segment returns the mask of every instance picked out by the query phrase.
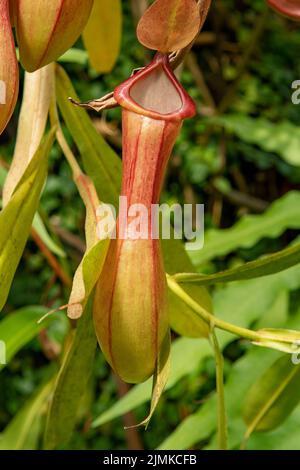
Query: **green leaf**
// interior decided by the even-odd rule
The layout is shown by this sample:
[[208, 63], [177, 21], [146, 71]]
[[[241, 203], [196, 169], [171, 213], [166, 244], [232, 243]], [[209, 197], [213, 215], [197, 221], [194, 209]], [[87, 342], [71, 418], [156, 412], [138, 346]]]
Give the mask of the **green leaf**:
[[13, 157], [7, 175], [3, 189], [3, 207], [7, 205], [10, 199], [33, 157], [40, 146], [45, 133], [48, 115], [53, 92], [54, 80], [54, 65], [53, 63], [41, 68], [34, 73], [25, 72], [24, 79], [22, 102], [21, 108], [19, 114], [18, 125], [14, 148]]
[[[225, 393], [226, 409], [229, 420], [229, 448], [235, 448], [239, 446], [246, 428], [242, 418], [242, 409], [245, 396], [251, 386], [261, 375], [280, 355], [277, 351], [269, 350], [262, 350], [258, 348], [252, 348], [245, 356], [235, 362], [231, 372], [227, 378], [225, 388]], [[215, 417], [216, 409], [216, 395], [215, 393], [208, 398], [198, 411], [184, 420], [171, 435], [167, 437], [159, 447], [161, 449], [188, 449], [203, 440], [208, 440], [211, 435], [216, 432], [216, 421]], [[285, 325], [289, 328], [294, 328], [300, 322], [299, 314], [293, 320]], [[223, 348], [228, 342], [228, 338], [219, 335]], [[216, 435], [209, 448], [216, 449]], [[289, 271], [294, 271], [291, 275], [299, 275], [300, 269], [296, 274], [295, 267]], [[276, 283], [274, 282], [273, 289], [276, 297]], [[258, 296], [262, 297], [262, 293], [258, 291]], [[242, 286], [247, 283], [239, 283]], [[264, 311], [268, 310], [264, 305]], [[271, 292], [267, 292], [268, 297]], [[250, 298], [252, 299], [250, 291]]]
[[[197, 339], [181, 338], [173, 342], [171, 349], [171, 368], [170, 377], [166, 386], [166, 390], [171, 388], [186, 375], [192, 372], [199, 364], [202, 359], [211, 353], [211, 349], [207, 341]], [[151, 395], [151, 389], [152, 383], [150, 378], [149, 380], [132, 388], [125, 396], [120, 399], [111, 407], [95, 419], [93, 423], [93, 427], [97, 427], [130, 411], [149, 400]]]
[[258, 320], [255, 325], [255, 329], [260, 329], [268, 327], [279, 328], [286, 324], [289, 314], [289, 292], [286, 288], [282, 288], [284, 289], [279, 290], [277, 294], [276, 298], [271, 307], [265, 311], [263, 315]]
[[[215, 315], [220, 318], [228, 322], [247, 328], [260, 318], [270, 309], [277, 297], [279, 292], [285, 289], [290, 290], [297, 289], [300, 285], [300, 266], [298, 265], [279, 273], [262, 278], [255, 279], [247, 281], [239, 281], [221, 288], [216, 289], [213, 299]], [[220, 332], [217, 337], [224, 338], [233, 338], [232, 335], [226, 332]]]
[[217, 404], [216, 395], [214, 394], [212, 398], [210, 398], [208, 403], [201, 408], [201, 413], [193, 414], [187, 418], [162, 442], [158, 448], [160, 450], [183, 450], [188, 449], [202, 440], [208, 439], [211, 434], [216, 430], [216, 414]]
[[238, 248], [249, 248], [259, 241], [262, 237], [275, 238], [282, 234], [286, 229], [291, 228], [295, 229], [300, 227], [300, 192], [296, 191], [290, 191], [271, 205], [263, 215], [246, 215], [232, 227], [227, 229], [219, 230], [212, 229], [207, 231], [203, 249], [199, 251], [190, 251], [189, 255], [192, 261], [195, 265], [199, 265], [213, 258], [226, 255]]
[[245, 280], [264, 276], [276, 273], [292, 267], [300, 262], [300, 244], [289, 247], [260, 259], [246, 263], [240, 266], [210, 275], [205, 275], [190, 273], [186, 273], [178, 274], [174, 276], [175, 280], [180, 283], [196, 283], [199, 285], [208, 285], [223, 282], [230, 282], [238, 280]]
[[144, 425], [146, 429], [155, 411], [165, 387], [169, 379], [171, 362], [170, 359], [170, 353], [171, 341], [170, 332], [169, 330], [165, 338], [158, 356], [156, 368], [153, 378], [152, 396], [151, 401], [150, 412], [148, 416], [140, 425]]
[[300, 330], [291, 330], [283, 328], [264, 328], [257, 331], [261, 337], [257, 340], [251, 342], [258, 346], [272, 348], [291, 354], [298, 354], [300, 349], [299, 347], [300, 341]]
[[[300, 267], [296, 266], [280, 273], [261, 279], [238, 282], [218, 290], [214, 295], [213, 301], [216, 315], [226, 321], [238, 324], [244, 327], [248, 327], [263, 316], [272, 306], [283, 289], [293, 290], [300, 287]], [[179, 380], [197, 369], [202, 359], [213, 354], [208, 341], [182, 338], [173, 343], [171, 349], [171, 375], [165, 390], [171, 389]], [[151, 392], [151, 379], [144, 383], [133, 387], [128, 394], [94, 420], [93, 426], [97, 427], [130, 411], [149, 400]], [[198, 427], [196, 418], [191, 417], [182, 433], [190, 437], [183, 438], [190, 440], [186, 448], [190, 447], [197, 442], [202, 439], [202, 431], [207, 433], [205, 439], [210, 433], [207, 423], [208, 415], [213, 417], [213, 429], [216, 423], [215, 414], [215, 402], [214, 409], [209, 413], [204, 410]], [[225, 347], [234, 338], [230, 333], [219, 331], [218, 336], [221, 347]], [[275, 351], [261, 350], [257, 349], [261, 355], [258, 364], [262, 362], [261, 357], [268, 357], [269, 353], [273, 354], [270, 358], [274, 358]], [[182, 431], [178, 429], [179, 439]], [[193, 435], [189, 429], [196, 430]], [[278, 326], [275, 322], [274, 326]]]
[[[265, 432], [258, 432], [251, 435], [247, 445], [247, 449], [254, 449], [252, 448], [267, 450], [272, 449], [276, 450], [283, 449], [299, 449], [299, 435], [298, 433], [300, 421], [300, 406], [278, 427], [274, 430]], [[242, 417], [244, 405], [245, 394], [241, 399], [238, 405], [235, 405], [235, 412], [231, 421], [230, 431], [231, 437], [231, 448], [235, 448], [241, 444], [242, 437], [246, 430], [246, 426]], [[261, 364], [259, 367], [259, 374], [254, 377], [249, 387], [249, 390], [254, 383], [257, 382], [268, 369], [274, 364], [274, 359], [279, 356], [276, 354], [271, 362], [262, 355], [261, 360]], [[288, 328], [296, 328], [299, 326], [300, 318], [299, 312], [291, 316], [287, 323], [283, 323], [281, 324]], [[270, 352], [266, 351], [269, 357]], [[249, 369], [249, 373], [252, 374], [252, 373]]]
[[50, 251], [58, 256], [62, 257], [66, 257], [66, 254], [60, 246], [53, 240], [49, 234], [39, 213], [36, 213], [34, 217], [33, 223], [33, 227], [36, 231], [41, 239]]
[[99, 240], [97, 236], [97, 218], [96, 211], [100, 204], [94, 185], [88, 176], [81, 174], [76, 180], [76, 184], [86, 208], [85, 235], [87, 248], [82, 260], [77, 269], [73, 281], [72, 289], [69, 300], [68, 316], [73, 319], [79, 318], [83, 312], [89, 297], [99, 278], [102, 270], [110, 242], [109, 238]]
[[[279, 294], [285, 289], [297, 289], [300, 285], [300, 267], [296, 266], [280, 273], [261, 279], [255, 279], [248, 281], [237, 282], [218, 290], [214, 295], [213, 301], [216, 315], [226, 321], [238, 324], [246, 328], [250, 326], [272, 308]], [[208, 341], [182, 338], [172, 343], [171, 354], [171, 375], [165, 390], [172, 388], [180, 380], [197, 369], [201, 360], [213, 354]], [[151, 392], [151, 379], [144, 383], [134, 387], [122, 398], [115, 404], [95, 419], [93, 426], [99, 426], [130, 411], [149, 400]], [[235, 337], [224, 331], [218, 331], [218, 338], [221, 346], [225, 347]], [[270, 352], [266, 350], [260, 353], [266, 355]], [[202, 438], [194, 440], [190, 446]], [[193, 421], [190, 428], [194, 428]], [[207, 424], [203, 423], [204, 429]]]
[[0, 163], [0, 188], [3, 188], [4, 183], [7, 175], [7, 171]]
[[[90, 61], [93, 68], [99, 73], [107, 73], [112, 70], [118, 58], [121, 44], [122, 28], [122, 11], [121, 0], [94, 0], [94, 5], [88, 22], [83, 32], [83, 38], [84, 44], [88, 52]], [[94, 40], [97, 36], [97, 41]]]
[[[52, 239], [47, 230], [41, 217], [37, 211], [34, 217], [33, 223], [33, 227], [49, 250], [55, 254], [61, 257], [65, 257], [66, 255], [62, 248]], [[0, 188], [2, 188], [4, 184], [5, 180], [7, 176], [7, 170], [0, 165]]]
[[[236, 425], [236, 419], [240, 414], [240, 408], [245, 394], [253, 382], [267, 365], [272, 363], [276, 354], [274, 351], [262, 351], [257, 349], [253, 349], [244, 357], [236, 362], [227, 380], [225, 387], [225, 395], [226, 407], [229, 424], [229, 446], [232, 447], [231, 439], [230, 433], [233, 425]], [[177, 450], [188, 449], [201, 441], [206, 440], [216, 432], [216, 410], [217, 404], [216, 393], [213, 393], [196, 413], [192, 414], [180, 423], [176, 430], [172, 433], [160, 444], [159, 449], [164, 450], [168, 449]], [[242, 439], [242, 434], [239, 438]]]
[[63, 54], [58, 60], [58, 62], [63, 63], [75, 63], [82, 66], [86, 66], [88, 62], [88, 56], [87, 51], [75, 48], [71, 48]]
[[11, 199], [8, 204], [0, 213], [0, 310], [2, 309], [6, 301], [14, 275], [18, 265], [28, 238], [35, 213], [37, 209], [41, 193], [46, 179], [47, 171], [48, 156], [54, 140], [55, 130], [52, 130], [42, 142], [40, 146], [26, 170]]
[[[182, 336], [195, 337], [207, 337], [209, 333], [209, 327], [194, 311], [173, 293], [169, 289], [169, 308], [170, 322], [172, 329]], [[195, 270], [185, 251], [181, 242], [172, 238], [169, 240], [162, 240], [162, 245], [164, 257], [165, 268], [168, 273], [171, 274], [181, 271], [186, 271]], [[193, 285], [187, 285], [183, 288], [188, 294], [204, 308], [212, 313], [212, 304], [210, 296], [208, 292], [204, 287]]]
[[300, 428], [300, 407], [299, 405], [295, 410], [280, 427], [272, 431], [261, 433], [255, 433], [251, 436], [247, 445], [247, 450], [277, 450], [275, 451], [284, 450], [300, 450], [300, 436], [299, 432]]
[[[4, 342], [6, 347], [6, 362], [8, 363], [17, 352], [37, 335], [40, 331], [48, 326], [50, 322], [56, 319], [57, 315], [52, 315], [39, 324], [38, 321], [47, 312], [46, 308], [38, 306], [34, 306], [30, 307], [25, 307], [9, 314], [0, 323], [0, 340]], [[0, 369], [4, 368], [6, 364], [0, 364]]]
[[278, 123], [273, 123], [261, 117], [257, 118], [253, 118], [240, 114], [233, 114], [211, 119], [212, 121], [223, 126], [229, 131], [235, 134], [242, 140], [248, 143], [256, 145], [267, 152], [273, 152], [279, 154], [288, 164], [299, 166], [300, 162], [299, 150], [300, 146], [300, 130], [298, 126], [287, 121], [283, 121]]
[[40, 387], [38, 391], [15, 416], [0, 436], [0, 450], [36, 450], [38, 446], [38, 442], [42, 429], [42, 418], [46, 413], [46, 404], [53, 387], [53, 380], [50, 380]]
[[118, 206], [118, 196], [120, 192], [121, 180], [121, 161], [115, 153], [96, 130], [85, 110], [75, 106], [69, 102], [68, 97], [78, 99], [74, 89], [65, 71], [59, 66], [56, 67], [56, 89], [58, 104], [66, 124], [79, 150], [83, 163], [85, 171], [92, 179], [97, 190], [99, 198], [104, 202], [112, 204], [116, 207]]
[[109, 244], [109, 239], [99, 241], [89, 250], [85, 254], [81, 262], [76, 271], [73, 281], [71, 294], [69, 299], [68, 316], [73, 319], [80, 318], [87, 303], [88, 299], [92, 292], [92, 291], [96, 284], [102, 271]]
[[247, 438], [255, 431], [268, 431], [277, 427], [288, 417], [300, 401], [299, 389], [300, 385], [300, 366], [293, 363], [291, 357], [285, 355], [272, 364], [270, 368], [254, 383], [246, 397], [244, 405], [243, 415], [247, 426], [246, 434]]
[[68, 349], [65, 356], [56, 381], [54, 393], [48, 415], [45, 434], [45, 449], [53, 449], [68, 442], [71, 436], [77, 421], [77, 415], [80, 405], [83, 394], [84, 395], [92, 370], [91, 364], [93, 364], [97, 343], [92, 318], [92, 299], [90, 299], [84, 313], [78, 322], [78, 325], [74, 333], [71, 344]]

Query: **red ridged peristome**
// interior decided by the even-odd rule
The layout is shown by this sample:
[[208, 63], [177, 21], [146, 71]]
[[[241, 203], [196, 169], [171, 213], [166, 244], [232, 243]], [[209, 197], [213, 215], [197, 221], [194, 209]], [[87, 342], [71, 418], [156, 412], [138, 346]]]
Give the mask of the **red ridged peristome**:
[[[122, 205], [118, 216], [124, 223], [117, 224], [118, 228], [117, 238], [112, 240], [104, 267], [96, 288], [94, 304], [94, 318], [96, 333], [101, 347], [108, 361], [119, 376], [128, 383], [140, 383], [153, 374], [159, 350], [165, 337], [169, 331], [169, 323], [167, 311], [167, 287], [161, 252], [160, 241], [152, 238], [151, 205], [158, 203], [167, 163], [181, 127], [182, 119], [195, 114], [195, 107], [192, 101], [184, 91], [169, 68], [166, 56], [159, 54], [149, 66], [116, 89], [115, 98], [123, 106], [123, 169], [122, 196], [127, 196], [127, 208], [135, 204], [142, 204], [148, 209], [147, 230], [142, 239], [130, 239], [130, 223], [134, 219]], [[157, 111], [155, 107], [145, 108], [132, 98], [134, 86], [142, 83], [141, 91], [155, 101], [152, 91], [158, 94], [159, 90], [155, 84], [158, 74], [164, 74], [162, 85], [172, 87], [171, 94], [176, 92], [175, 99], [181, 105], [172, 111], [172, 103], [164, 103], [171, 112], [166, 114]], [[167, 98], [165, 88], [162, 92], [162, 101]], [[154, 90], [150, 87], [153, 76]]]
[[56, 60], [74, 44], [83, 30], [88, 20], [93, 4], [93, 0], [16, 0], [16, 4], [14, 13], [17, 38], [20, 51], [20, 59], [22, 64], [27, 71], [32, 72]]
[[14, 110], [16, 103], [18, 94], [19, 82], [19, 74], [12, 31], [10, 21], [9, 8], [9, 4], [8, 0], [0, 0], [0, 134], [3, 132]]
[[296, 21], [300, 21], [300, 0], [267, 0], [267, 2], [274, 10], [283, 15], [287, 17]]

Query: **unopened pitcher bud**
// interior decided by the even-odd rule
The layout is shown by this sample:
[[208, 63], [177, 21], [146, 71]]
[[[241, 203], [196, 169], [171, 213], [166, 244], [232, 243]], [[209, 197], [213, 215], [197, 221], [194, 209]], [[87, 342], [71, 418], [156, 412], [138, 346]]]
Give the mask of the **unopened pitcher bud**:
[[17, 0], [17, 7], [15, 11], [15, 24], [20, 53], [20, 59], [22, 64], [27, 71], [32, 72], [56, 60], [74, 44], [83, 30], [88, 20], [94, 0]]
[[19, 82], [19, 74], [12, 31], [10, 21], [9, 4], [9, 0], [0, 0], [0, 134], [3, 132], [14, 110], [17, 101]]

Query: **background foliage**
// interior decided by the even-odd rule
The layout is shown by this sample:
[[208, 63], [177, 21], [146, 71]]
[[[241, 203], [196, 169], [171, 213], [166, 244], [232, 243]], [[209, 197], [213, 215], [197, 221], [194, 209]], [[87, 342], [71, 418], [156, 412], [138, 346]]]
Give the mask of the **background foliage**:
[[[199, 113], [195, 119], [186, 121], [169, 166], [162, 201], [169, 203], [205, 203], [206, 242], [203, 251], [188, 253], [196, 271], [208, 275], [231, 268], [283, 249], [296, 240], [300, 226], [300, 108], [291, 102], [291, 83], [300, 77], [300, 31], [298, 25], [267, 11], [263, 0], [215, 0], [204, 28], [180, 72], [182, 82], [197, 103]], [[64, 312], [57, 313], [38, 325], [37, 320], [47, 311], [66, 304], [70, 290], [70, 282], [84, 252], [84, 229], [85, 211], [68, 166], [56, 143], [49, 154], [50, 168], [38, 213], [51, 237], [51, 243], [37, 245], [33, 236], [28, 242], [5, 306], [0, 315], [0, 339], [13, 338], [8, 344], [8, 365], [2, 368], [0, 378], [0, 448], [42, 448], [47, 402], [69, 325]], [[167, 448], [175, 449], [216, 447], [216, 418], [215, 367], [212, 350], [205, 340], [177, 338], [174, 332], [173, 338], [171, 379], [146, 433], [141, 429], [124, 431], [123, 426], [141, 422], [147, 414], [151, 384], [147, 382], [130, 390], [113, 375], [98, 349], [90, 345], [86, 357], [77, 357], [73, 345], [65, 361], [73, 359], [83, 374], [89, 369], [89, 376], [85, 376], [87, 387], [80, 388], [82, 375], [59, 377], [81, 398], [75, 429], [53, 430], [47, 422], [48, 448], [84, 449]], [[224, 332], [217, 333], [225, 358], [225, 394], [229, 425], [230, 448], [238, 448], [242, 443], [247, 424], [255, 420], [260, 404], [245, 403], [245, 396], [255, 382], [259, 394], [267, 382], [261, 378], [269, 368], [274, 382], [270, 395], [286, 380], [289, 400], [293, 397], [294, 406], [290, 409], [280, 402], [281, 416], [276, 410], [278, 397], [272, 402], [258, 428], [265, 432], [254, 432], [247, 443], [249, 449], [300, 449], [300, 416], [297, 369], [292, 385], [287, 377], [290, 365], [270, 368], [283, 354], [253, 346]], [[300, 267], [295, 266], [269, 276], [211, 286], [215, 315], [244, 327], [300, 328]], [[89, 64], [81, 41], [61, 61], [82, 101], [105, 95], [131, 74], [131, 70], [149, 61], [149, 55], [136, 40], [133, 2], [123, 1], [123, 28], [121, 53], [112, 72], [99, 75]], [[121, 153], [120, 110], [115, 109], [100, 115], [90, 114], [97, 132], [103, 135], [117, 153]], [[2, 186], [13, 151], [17, 124], [17, 112], [0, 140], [0, 182]], [[69, 131], [64, 128], [75, 154], [84, 158], [84, 149], [76, 146]], [[268, 426], [274, 407], [280, 427]], [[66, 402], [57, 406], [70, 406], [69, 416], [73, 416], [72, 404]]]

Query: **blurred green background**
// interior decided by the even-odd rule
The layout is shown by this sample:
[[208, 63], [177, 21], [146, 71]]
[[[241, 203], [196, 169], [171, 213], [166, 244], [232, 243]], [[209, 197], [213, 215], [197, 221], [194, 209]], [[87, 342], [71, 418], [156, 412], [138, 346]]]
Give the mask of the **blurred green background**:
[[[190, 252], [190, 258], [199, 272], [212, 273], [232, 267], [284, 248], [298, 236], [300, 225], [300, 107], [291, 103], [292, 82], [300, 78], [300, 30], [296, 23], [283, 19], [267, 8], [262, 0], [215, 0], [203, 29], [185, 64], [178, 72], [183, 84], [196, 102], [199, 112], [195, 119], [185, 122], [169, 165], [161, 201], [169, 203], [205, 203], [206, 244], [202, 252]], [[147, 432], [141, 429], [123, 431], [124, 424], [140, 422], [147, 414], [149, 404], [144, 402], [128, 414], [94, 428], [90, 424], [129, 390], [115, 378], [99, 350], [96, 355], [91, 386], [82, 401], [78, 424], [71, 441], [63, 449], [115, 449], [140, 448], [153, 449], [161, 445], [167, 448], [215, 448], [215, 366], [213, 357], [201, 340], [182, 340], [188, 345], [202, 343], [193, 350], [189, 349], [190, 364], [164, 394]], [[212, 288], [215, 312], [237, 324], [242, 321], [250, 327], [293, 325], [296, 329], [300, 327], [300, 269], [296, 267], [265, 278], [237, 282]], [[11, 359], [0, 375], [0, 433], [21, 412], [48, 374], [51, 363], [55, 362], [68, 326], [65, 312], [60, 312], [46, 330], [42, 330]], [[52, 237], [68, 255], [59, 262], [71, 278], [84, 252], [84, 207], [73, 182], [69, 168], [56, 144], [51, 153], [49, 177], [42, 197], [40, 213]], [[244, 431], [241, 408], [244, 396], [252, 382], [271, 365], [280, 353], [260, 349], [222, 333], [220, 339], [224, 347], [230, 444], [232, 448], [239, 447]], [[30, 240], [21, 261], [5, 308], [0, 315], [0, 321], [22, 307], [38, 305], [51, 309], [67, 303], [69, 288], [58, 279], [49, 263], [34, 241]], [[146, 64], [151, 56], [138, 44], [135, 34], [136, 17], [132, 13], [131, 2], [124, 0], [122, 48], [118, 61], [111, 73], [98, 76], [83, 57], [82, 63], [75, 63], [65, 59], [63, 65], [82, 101], [102, 96], [128, 77], [133, 69]], [[279, 429], [265, 433], [255, 433], [249, 441], [248, 448], [300, 448], [300, 410], [298, 406]], [[121, 116], [119, 108], [100, 114], [91, 113], [95, 127], [121, 155]], [[11, 159], [15, 140], [18, 112], [14, 116], [0, 141], [0, 181]], [[20, 446], [39, 448], [41, 444], [41, 432], [32, 444], [25, 440]], [[22, 435], [22, 426], [26, 420], [22, 417], [16, 435]], [[81, 39], [74, 47], [83, 49]]]

